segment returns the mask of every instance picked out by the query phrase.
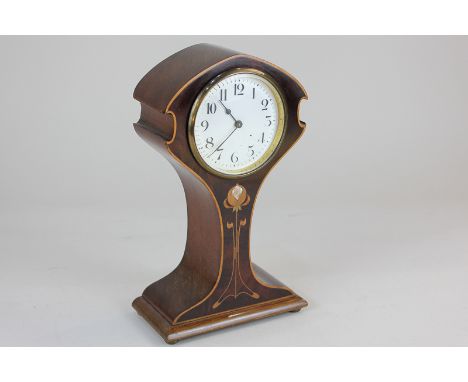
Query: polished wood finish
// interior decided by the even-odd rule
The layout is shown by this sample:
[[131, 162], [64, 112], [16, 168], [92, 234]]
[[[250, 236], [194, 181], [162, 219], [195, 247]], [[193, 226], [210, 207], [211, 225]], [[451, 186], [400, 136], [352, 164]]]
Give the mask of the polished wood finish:
[[[302, 135], [305, 125], [298, 117], [299, 102], [306, 97], [305, 90], [292, 76], [274, 65], [257, 58], [208, 44], [200, 44], [185, 49], [166, 59], [151, 70], [135, 88], [134, 97], [143, 105], [140, 119], [134, 126], [137, 133], [166, 157], [175, 168], [183, 184], [187, 205], [188, 225], [186, 246], [182, 260], [173, 272], [147, 287], [141, 296], [134, 301], [133, 307], [170, 343], [180, 339], [240, 323], [289, 311], [297, 311], [308, 304], [288, 288], [260, 269], [253, 266], [250, 259], [250, 226], [256, 197], [263, 180], [276, 163]], [[233, 179], [220, 177], [204, 169], [196, 160], [189, 147], [187, 126], [191, 107], [200, 91], [217, 75], [235, 68], [254, 68], [271, 76], [282, 91], [285, 103], [286, 119], [285, 131], [282, 142], [270, 160], [255, 172]], [[235, 203], [239, 194], [240, 204]]]
[[[142, 297], [137, 298], [133, 303], [134, 308], [138, 311], [163, 338], [169, 344], [174, 344], [181, 340], [212, 331], [221, 329], [237, 325], [251, 321], [273, 316], [287, 312], [298, 312], [307, 305], [307, 301], [296, 295], [291, 295], [278, 300], [269, 301], [251, 306], [248, 305], [233, 312], [224, 312], [207, 316], [197, 320], [188, 321], [174, 325], [166, 318], [146, 299]], [[253, 265], [257, 275], [262, 275], [261, 279], [265, 282], [276, 282], [274, 278], [254, 264]]]

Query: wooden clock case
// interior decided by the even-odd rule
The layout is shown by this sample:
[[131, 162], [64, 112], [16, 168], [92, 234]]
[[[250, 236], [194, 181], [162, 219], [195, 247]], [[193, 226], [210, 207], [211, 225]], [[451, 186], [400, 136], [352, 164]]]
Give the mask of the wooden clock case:
[[[158, 332], [169, 343], [207, 332], [286, 312], [295, 312], [306, 306], [307, 302], [262, 269], [250, 261], [250, 229], [253, 210], [258, 191], [266, 175], [299, 138], [304, 131], [305, 123], [299, 120], [299, 105], [301, 100], [307, 98], [305, 90], [292, 76], [273, 64], [251, 56], [209, 44], [199, 44], [187, 48], [165, 59], [144, 76], [135, 89], [134, 98], [141, 103], [141, 117], [134, 127], [139, 136], [164, 155], [176, 170], [183, 184], [187, 205], [188, 224], [186, 246], [181, 262], [170, 274], [148, 286], [140, 297], [133, 302], [133, 306]], [[281, 90], [285, 108], [285, 127], [281, 143], [268, 162], [254, 172], [246, 175], [228, 178], [213, 174], [198, 163], [190, 149], [187, 126], [191, 108], [197, 96], [208, 83], [222, 73], [237, 68], [253, 68], [269, 75]]]

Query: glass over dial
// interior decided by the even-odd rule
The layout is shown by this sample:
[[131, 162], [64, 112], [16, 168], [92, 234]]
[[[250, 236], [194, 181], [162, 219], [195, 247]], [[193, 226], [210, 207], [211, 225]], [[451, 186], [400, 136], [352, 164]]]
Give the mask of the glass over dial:
[[261, 72], [245, 69], [239, 69], [221, 76], [207, 87], [197, 99], [192, 109], [189, 130], [190, 143], [195, 156], [202, 165], [209, 170], [228, 176], [242, 175], [254, 171], [268, 161], [280, 142], [284, 128], [284, 106], [279, 92], [271, 79]]

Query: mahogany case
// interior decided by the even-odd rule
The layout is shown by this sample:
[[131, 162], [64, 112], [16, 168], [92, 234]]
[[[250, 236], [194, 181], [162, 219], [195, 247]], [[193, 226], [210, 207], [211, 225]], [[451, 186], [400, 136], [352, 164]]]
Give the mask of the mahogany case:
[[[306, 301], [252, 262], [250, 256], [250, 231], [253, 210], [258, 191], [266, 176], [281, 158], [301, 136], [306, 124], [298, 119], [300, 101], [307, 98], [305, 90], [296, 79], [282, 69], [261, 59], [209, 44], [199, 44], [187, 48], [165, 59], [146, 74], [135, 89], [134, 98], [141, 103], [141, 117], [134, 127], [139, 136], [165, 156], [177, 171], [185, 191], [188, 222], [186, 246], [182, 259], [177, 267], [170, 274], [148, 286], [133, 303], [133, 307], [151, 324], [168, 343], [210, 331], [285, 312], [298, 311], [307, 305]], [[224, 72], [237, 68], [253, 68], [271, 76], [282, 91], [285, 105], [285, 130], [281, 143], [268, 162], [253, 173], [242, 176], [226, 178], [210, 172], [199, 164], [190, 150], [187, 127], [191, 108], [200, 91], [214, 78]]]

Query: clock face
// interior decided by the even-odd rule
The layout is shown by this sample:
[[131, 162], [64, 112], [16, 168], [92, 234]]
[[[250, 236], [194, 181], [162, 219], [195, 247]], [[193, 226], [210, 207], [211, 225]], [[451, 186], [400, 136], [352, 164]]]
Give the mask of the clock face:
[[268, 76], [258, 71], [249, 69], [236, 69], [217, 78], [199, 95], [193, 106], [189, 125], [189, 137], [192, 150], [199, 163], [210, 171], [226, 176], [239, 176], [254, 171], [268, 161], [280, 143], [283, 134], [285, 122], [283, 101], [276, 86]]

